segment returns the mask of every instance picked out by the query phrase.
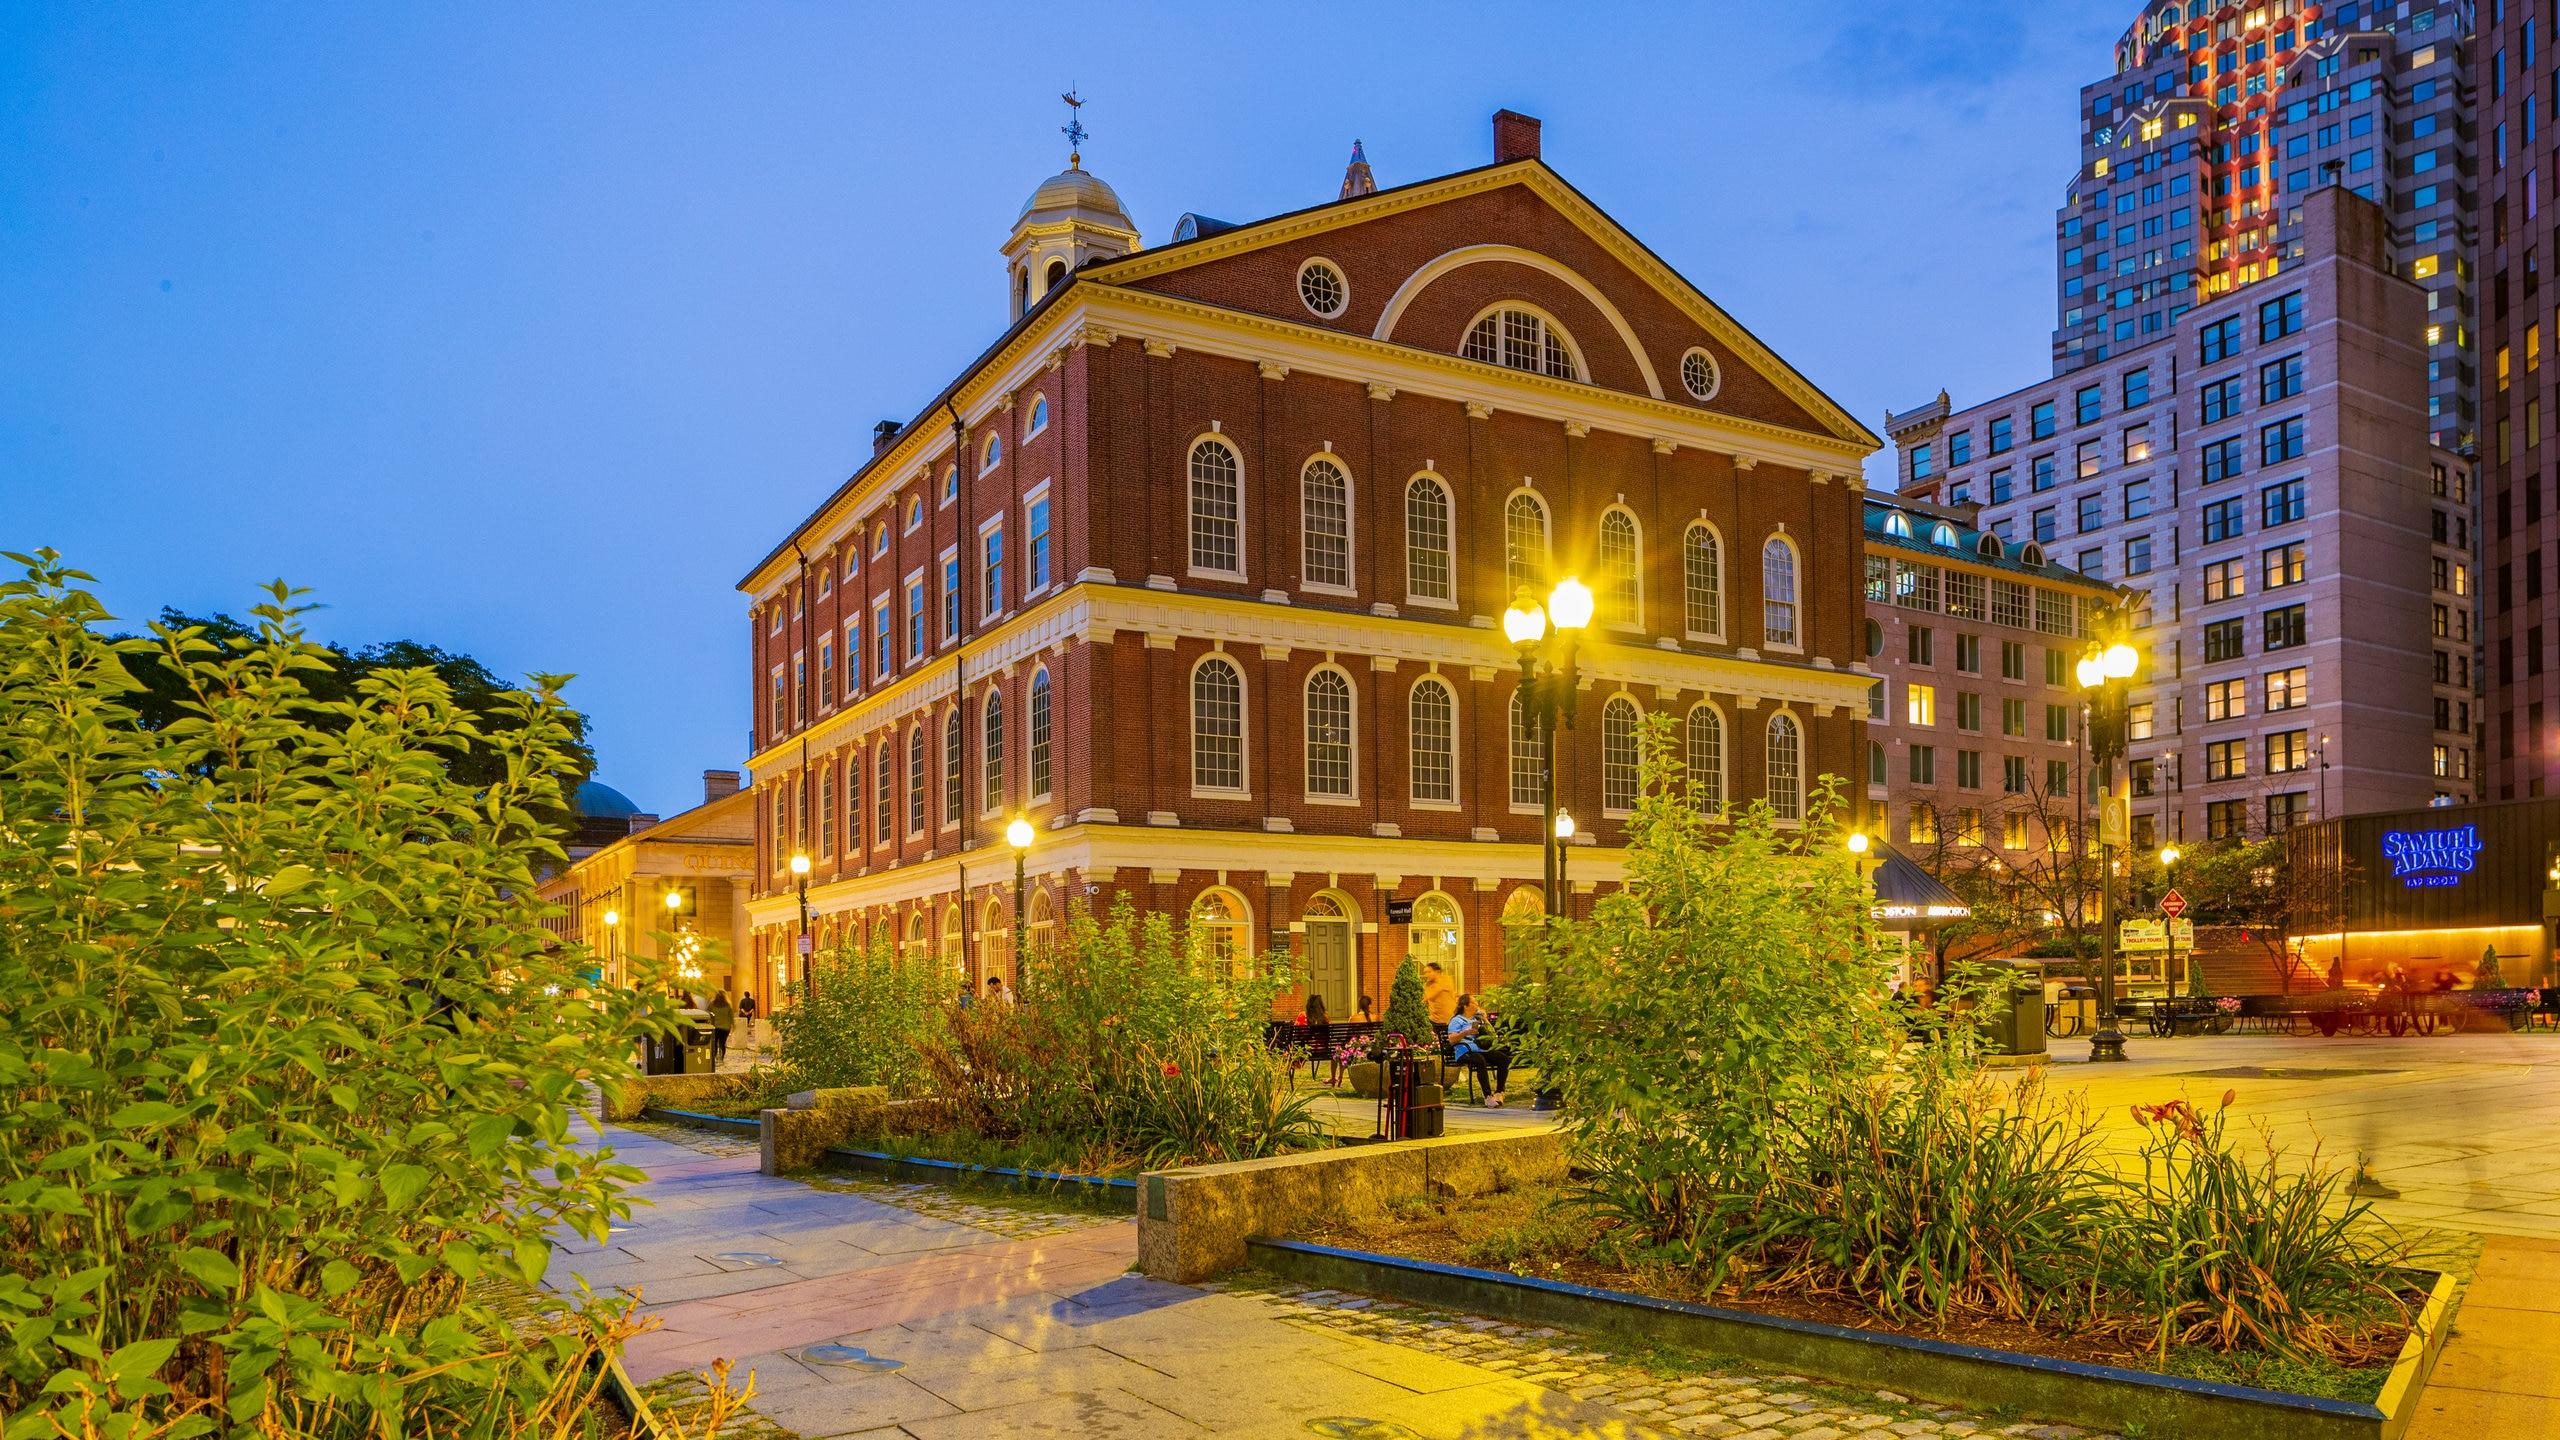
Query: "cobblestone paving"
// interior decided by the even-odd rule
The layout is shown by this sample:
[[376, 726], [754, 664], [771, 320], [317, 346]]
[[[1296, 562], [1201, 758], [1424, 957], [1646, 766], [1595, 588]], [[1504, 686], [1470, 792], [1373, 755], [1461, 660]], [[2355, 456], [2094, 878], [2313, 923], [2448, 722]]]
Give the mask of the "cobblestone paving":
[[1448, 1357], [1584, 1400], [1609, 1404], [1638, 1425], [1668, 1436], [1701, 1436], [1719, 1440], [1922, 1440], [1926, 1437], [1994, 1436], [2044, 1440], [2118, 1440], [2070, 1425], [2010, 1422], [1949, 1407], [1929, 1406], [1887, 1391], [1861, 1390], [1797, 1375], [1761, 1372], [1658, 1351], [1637, 1352], [1559, 1330], [1444, 1312], [1246, 1273], [1207, 1287], [1258, 1300], [1288, 1322], [1312, 1330], [1355, 1336]]
[[635, 1132], [703, 1153], [728, 1157], [759, 1153], [760, 1140], [689, 1125], [634, 1119], [614, 1122], [616, 1128]]
[[1009, 1239], [1028, 1239], [1072, 1232], [1129, 1220], [1128, 1210], [1088, 1208], [1031, 1193], [1017, 1194], [993, 1188], [969, 1189], [940, 1184], [899, 1182], [864, 1176], [829, 1174], [800, 1177], [813, 1188], [857, 1195], [918, 1214], [975, 1227]]

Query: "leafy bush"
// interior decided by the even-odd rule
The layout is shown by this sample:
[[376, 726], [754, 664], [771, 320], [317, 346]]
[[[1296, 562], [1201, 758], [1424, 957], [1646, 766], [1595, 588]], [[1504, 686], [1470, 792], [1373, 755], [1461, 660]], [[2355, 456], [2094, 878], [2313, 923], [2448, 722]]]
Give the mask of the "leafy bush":
[[1425, 997], [1425, 985], [1419, 963], [1409, 954], [1400, 964], [1391, 984], [1388, 1004], [1375, 1033], [1372, 1058], [1382, 1058], [1398, 1040], [1406, 1047], [1427, 1050], [1433, 1047], [1436, 1036]]
[[929, 1076], [924, 1053], [944, 1040], [951, 1004], [942, 967], [908, 959], [888, 945], [854, 943], [813, 956], [813, 987], [776, 1013], [778, 1084], [793, 1090], [877, 1084], [901, 1095], [917, 1093]]
[[[344, 701], [313, 698], [328, 661], [301, 633], [293, 592], [276, 586], [250, 634], [216, 645], [190, 628], [110, 642], [86, 579], [46, 551], [0, 592], [0, 1004], [12, 1021], [0, 1031], [0, 1403], [11, 1435], [364, 1434], [509, 1435], [572, 1428], [594, 1384], [583, 1361], [630, 1329], [626, 1314], [603, 1304], [521, 1324], [482, 1298], [476, 1276], [539, 1282], [556, 1231], [601, 1239], [635, 1174], [574, 1143], [569, 1114], [586, 1075], [627, 1066], [636, 1040], [672, 1017], [640, 990], [580, 995], [586, 953], [548, 945], [534, 867], [562, 857], [537, 818], [558, 806], [572, 730], [551, 676], [499, 701], [507, 725], [477, 724], [431, 670], [376, 669]], [[150, 657], [184, 682], [177, 715], [155, 728], [136, 723], [130, 666]]]

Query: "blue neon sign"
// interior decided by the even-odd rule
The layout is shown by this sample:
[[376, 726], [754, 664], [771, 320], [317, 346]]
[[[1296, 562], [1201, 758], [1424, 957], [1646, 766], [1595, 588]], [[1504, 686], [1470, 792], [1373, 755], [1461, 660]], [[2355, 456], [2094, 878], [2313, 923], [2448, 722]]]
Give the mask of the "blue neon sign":
[[2477, 858], [2483, 846], [2475, 825], [2467, 825], [2427, 830], [2385, 832], [2381, 838], [2382, 852], [2391, 863], [2393, 875], [2407, 888], [2433, 888], [2454, 886], [2475, 869]]

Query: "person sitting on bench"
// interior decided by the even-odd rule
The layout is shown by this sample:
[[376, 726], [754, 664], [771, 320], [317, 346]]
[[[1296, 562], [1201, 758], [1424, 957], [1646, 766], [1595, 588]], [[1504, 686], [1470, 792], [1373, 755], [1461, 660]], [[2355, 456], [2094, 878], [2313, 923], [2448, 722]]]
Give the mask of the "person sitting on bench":
[[1489, 1021], [1472, 994], [1460, 996], [1448, 1029], [1454, 1059], [1472, 1071], [1489, 1107], [1498, 1109], [1503, 1103], [1511, 1062], [1510, 1050], [1496, 1043]]

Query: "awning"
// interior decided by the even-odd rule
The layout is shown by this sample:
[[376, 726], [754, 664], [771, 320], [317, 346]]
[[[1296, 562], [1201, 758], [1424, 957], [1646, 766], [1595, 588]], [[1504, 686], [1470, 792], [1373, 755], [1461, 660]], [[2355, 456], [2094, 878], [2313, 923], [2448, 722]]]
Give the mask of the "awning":
[[1872, 866], [1870, 880], [1875, 898], [1871, 911], [1875, 918], [1895, 928], [1919, 928], [1968, 918], [1971, 910], [1959, 896], [1920, 867], [1888, 846], [1880, 846], [1883, 858]]

